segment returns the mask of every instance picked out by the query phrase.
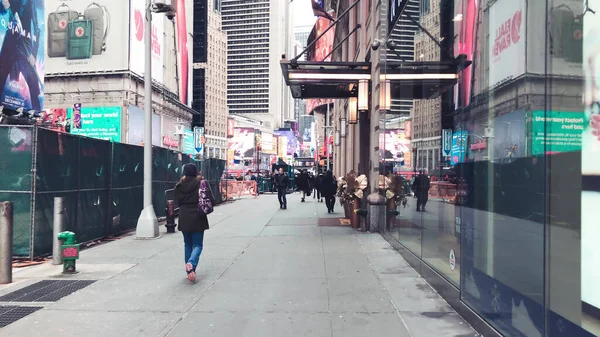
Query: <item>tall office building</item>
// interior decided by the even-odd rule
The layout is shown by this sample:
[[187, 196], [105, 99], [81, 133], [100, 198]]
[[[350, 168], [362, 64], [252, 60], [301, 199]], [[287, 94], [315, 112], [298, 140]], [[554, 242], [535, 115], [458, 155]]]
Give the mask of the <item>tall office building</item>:
[[201, 65], [205, 70], [205, 128], [207, 157], [212, 158], [226, 159], [227, 147], [227, 119], [228, 115], [227, 104], [227, 36], [222, 27], [222, 19], [220, 9], [220, 0], [213, 0], [208, 2], [208, 10], [207, 63]]
[[[412, 147], [417, 149], [413, 162], [416, 167], [431, 170], [439, 165], [441, 155], [440, 151], [441, 147], [441, 115], [442, 111], [441, 104], [441, 98], [434, 99], [414, 100], [414, 104], [412, 114], [413, 125], [412, 136]], [[434, 41], [424, 32], [418, 32], [414, 41], [414, 58], [423, 61], [441, 61], [440, 49]], [[440, 22], [439, 18], [440, 8], [440, 0], [423, 0], [423, 6], [421, 13], [420, 24], [434, 36], [440, 36]]]
[[[307, 46], [307, 41], [313, 26], [298, 26], [294, 27], [294, 32], [296, 49], [293, 56], [295, 56], [302, 52]], [[294, 103], [294, 119], [300, 121], [300, 116], [305, 115], [306, 113], [306, 100], [296, 99]], [[301, 62], [306, 60], [306, 53], [300, 57]]]
[[227, 32], [228, 42], [228, 105], [230, 114], [243, 115], [263, 121], [268, 127], [275, 128], [281, 126], [284, 119], [291, 116], [292, 99], [281, 74], [280, 61], [283, 54], [288, 56], [292, 53], [293, 44], [290, 40], [291, 27], [289, 17], [289, 1], [257, 0], [222, 0], [222, 7], [223, 29]]
[[[392, 32], [390, 40], [395, 43], [395, 52], [389, 48], [387, 50], [387, 60], [394, 61], [415, 61], [414, 55], [415, 41], [415, 35], [418, 30], [418, 26], [412, 22], [409, 18], [403, 15]], [[400, 120], [409, 117], [413, 102], [412, 100], [392, 99], [392, 103], [390, 113], [397, 115]], [[420, 12], [420, 0], [410, 0], [403, 12], [409, 15], [415, 20], [419, 20]]]

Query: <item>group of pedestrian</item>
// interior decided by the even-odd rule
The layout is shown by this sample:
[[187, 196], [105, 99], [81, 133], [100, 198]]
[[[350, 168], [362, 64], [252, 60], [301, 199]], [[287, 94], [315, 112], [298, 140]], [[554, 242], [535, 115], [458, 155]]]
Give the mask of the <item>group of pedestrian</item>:
[[[312, 196], [317, 202], [321, 202], [325, 201], [328, 213], [334, 213], [335, 197], [337, 190], [337, 181], [330, 170], [325, 173], [326, 174], [320, 173], [316, 176], [306, 170], [302, 170], [295, 178], [295, 185], [301, 196], [301, 202], [306, 202], [306, 198]], [[273, 178], [278, 190], [278, 198], [281, 209], [287, 209], [287, 200], [286, 195], [289, 182], [289, 178], [281, 168], [279, 171]]]

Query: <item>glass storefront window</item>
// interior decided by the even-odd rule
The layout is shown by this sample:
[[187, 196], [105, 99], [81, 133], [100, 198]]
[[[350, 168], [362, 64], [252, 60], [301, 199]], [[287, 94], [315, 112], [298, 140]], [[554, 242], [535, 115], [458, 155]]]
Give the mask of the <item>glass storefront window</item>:
[[[380, 148], [380, 166], [386, 174], [405, 178], [406, 201], [395, 208], [398, 213], [386, 226], [387, 233], [456, 287], [463, 302], [505, 336], [600, 336], [600, 251], [597, 209], [600, 202], [600, 78], [600, 0], [411, 0], [404, 11], [419, 21], [420, 28], [407, 16], [400, 19], [395, 27], [382, 26], [381, 36], [386, 36], [385, 60], [379, 61], [384, 75], [403, 62], [444, 62], [452, 58], [469, 61], [459, 69], [457, 83], [436, 95], [417, 99], [407, 99], [404, 90], [392, 90], [392, 108], [382, 116]], [[389, 20], [385, 7], [381, 20]]]

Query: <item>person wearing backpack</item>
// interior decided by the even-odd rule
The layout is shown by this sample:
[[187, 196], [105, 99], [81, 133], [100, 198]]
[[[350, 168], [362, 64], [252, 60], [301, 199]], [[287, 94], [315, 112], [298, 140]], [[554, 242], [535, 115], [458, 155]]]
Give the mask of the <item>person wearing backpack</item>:
[[184, 238], [185, 254], [185, 266], [187, 277], [190, 282], [194, 282], [196, 278], [196, 270], [203, 247], [204, 231], [210, 228], [207, 215], [211, 213], [214, 202], [214, 198], [210, 189], [206, 181], [198, 174], [198, 170], [195, 164], [190, 163], [185, 165], [183, 170], [184, 174], [180, 181], [175, 188], [175, 196], [179, 206], [179, 215], [178, 228], [182, 233]]

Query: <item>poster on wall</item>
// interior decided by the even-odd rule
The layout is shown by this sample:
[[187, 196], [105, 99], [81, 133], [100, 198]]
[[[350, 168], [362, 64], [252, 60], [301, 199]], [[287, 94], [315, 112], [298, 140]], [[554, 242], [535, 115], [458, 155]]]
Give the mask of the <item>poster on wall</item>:
[[[525, 33], [525, 24], [527, 16], [526, 4], [526, 0], [512, 0], [508, 1], [498, 1], [492, 4], [489, 10], [489, 77], [489, 86], [492, 87], [502, 82], [516, 78], [525, 73], [526, 38]], [[543, 64], [543, 58], [538, 61]]]
[[99, 72], [125, 70], [128, 68], [128, 48], [127, 35], [123, 34], [122, 27], [119, 23], [128, 22], [129, 14], [128, 2], [121, 0], [45, 0], [47, 17], [45, 19], [47, 24], [46, 73], [53, 74], [58, 74], [88, 72]]
[[582, 147], [582, 133], [585, 126], [584, 114], [580, 112], [539, 111], [532, 111], [532, 155], [554, 154], [563, 152], [580, 151]]
[[[115, 106], [110, 107], [81, 107], [81, 128], [71, 128], [70, 132], [73, 134], [78, 135], [115, 142], [121, 142], [121, 107]], [[73, 116], [73, 108], [69, 108], [67, 111], [67, 118], [72, 120]]]
[[[526, 142], [526, 114], [524, 110], [518, 110], [496, 117], [493, 121], [493, 140], [491, 143], [493, 150], [493, 159], [501, 161], [524, 157], [527, 155]], [[474, 133], [471, 139], [472, 143], [468, 146], [471, 151], [476, 152], [478, 148], [487, 145], [487, 139], [482, 137], [484, 135]]]
[[1, 93], [0, 102], [4, 107], [14, 110], [21, 108], [39, 111], [43, 109], [44, 76], [45, 66], [44, 48], [45, 50], [46, 33], [44, 23], [44, 0], [12, 1], [3, 0], [0, 6], [0, 40], [2, 44], [0, 50], [0, 87]]
[[[145, 0], [131, 0], [131, 4], [130, 11], [125, 13], [130, 13], [129, 21], [130, 23], [130, 35], [129, 40], [131, 53], [129, 53], [130, 58], [129, 60], [130, 70], [134, 73], [142, 77], [145, 75], [145, 57], [143, 52], [135, 52], [145, 50], [145, 43], [144, 38], [146, 26], [145, 17]], [[164, 85], [164, 80], [163, 67], [165, 59], [164, 40], [164, 15], [154, 15], [151, 26], [151, 35], [152, 43], [151, 47], [152, 57], [152, 79]], [[123, 20], [116, 22], [127, 22], [125, 17]], [[126, 3], [126, 1], [119, 1]]]
[[[600, 32], [600, 21], [597, 15], [584, 15], [584, 31], [583, 56], [584, 72], [586, 79], [585, 84], [584, 99], [586, 110], [584, 116], [585, 121], [582, 136], [582, 159], [581, 234], [581, 291], [584, 310], [599, 312], [600, 308], [600, 290], [598, 286], [600, 279], [600, 268], [597, 267], [600, 260], [600, 226], [598, 226], [598, 205], [600, 205], [600, 158]], [[590, 0], [588, 4], [594, 8], [600, 8], [600, 0]]]
[[[144, 110], [134, 105], [130, 105], [128, 109], [128, 136], [127, 143], [142, 146], [144, 141], [144, 128], [145, 114]], [[160, 131], [160, 116], [153, 114], [152, 119], [152, 146], [161, 146]]]

